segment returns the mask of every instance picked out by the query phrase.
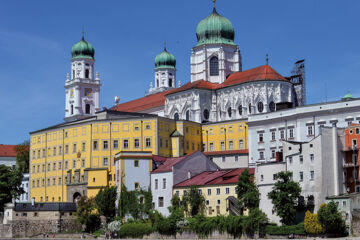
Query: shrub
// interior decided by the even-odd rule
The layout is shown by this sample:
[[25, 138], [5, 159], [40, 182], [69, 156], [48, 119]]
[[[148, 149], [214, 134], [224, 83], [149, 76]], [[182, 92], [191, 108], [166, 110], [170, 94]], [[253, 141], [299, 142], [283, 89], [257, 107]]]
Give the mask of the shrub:
[[154, 230], [151, 226], [151, 225], [144, 223], [126, 223], [120, 227], [119, 236], [121, 238], [141, 238], [145, 235], [148, 235], [154, 232]]
[[87, 221], [85, 231], [87, 232], [91, 232], [95, 231], [99, 229], [101, 225], [101, 220], [99, 215], [97, 214], [92, 214], [89, 216], [88, 223]]
[[244, 216], [244, 220], [243, 227], [244, 225], [244, 230], [248, 236], [252, 236], [256, 233], [260, 233], [260, 230], [263, 229], [268, 222], [268, 218], [267, 218], [266, 214], [259, 209], [257, 208], [255, 208], [250, 210], [249, 216], [245, 217]]
[[320, 223], [325, 230], [326, 233], [329, 234], [340, 236], [342, 236], [346, 235], [346, 230], [345, 221], [343, 220], [341, 215], [337, 208], [337, 205], [332, 201], [327, 204], [321, 204], [320, 208], [318, 212], [318, 219]]
[[314, 234], [320, 234], [325, 232], [318, 219], [318, 215], [314, 213], [314, 214], [309, 211], [308, 210], [305, 214], [304, 224], [304, 228], [307, 233]]
[[268, 225], [266, 228], [266, 233], [270, 235], [288, 235], [292, 234], [301, 235], [305, 235], [304, 223], [300, 223], [297, 225], [292, 225], [290, 226], [286, 225], [280, 226], [272, 225]]
[[243, 221], [244, 217], [243, 216], [239, 216], [229, 215], [226, 219], [226, 232], [231, 235], [235, 238], [239, 238], [242, 236], [243, 230]]

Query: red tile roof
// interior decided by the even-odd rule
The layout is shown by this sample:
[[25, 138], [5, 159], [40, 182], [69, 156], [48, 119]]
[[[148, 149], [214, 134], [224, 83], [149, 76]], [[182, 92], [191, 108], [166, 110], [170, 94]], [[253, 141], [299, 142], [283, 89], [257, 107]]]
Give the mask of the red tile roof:
[[274, 80], [287, 81], [288, 83], [288, 80], [275, 71], [271, 66], [267, 65], [263, 65], [256, 68], [250, 69], [246, 71], [234, 73], [229, 76], [225, 81], [225, 82], [221, 84], [223, 88], [224, 87], [243, 83], [251, 81], [259, 81]]
[[[206, 171], [199, 174], [191, 178], [177, 184], [173, 187], [189, 187], [193, 185], [195, 186], [214, 185], [228, 184], [232, 184], [237, 182], [240, 175], [246, 168], [239, 168], [237, 169], [226, 170], [210, 171]], [[254, 168], [248, 168], [250, 174], [254, 174]]]
[[188, 156], [183, 156], [181, 157], [167, 158], [165, 162], [152, 172], [152, 173], [156, 173], [167, 172], [172, 171], [172, 167], [176, 164], [180, 162], [186, 158]]
[[17, 145], [4, 145], [0, 144], [0, 157], [16, 157], [15, 146]]
[[203, 89], [214, 90], [219, 89], [230, 86], [245, 83], [251, 81], [262, 81], [271, 80], [288, 81], [288, 80], [275, 71], [273, 68], [268, 65], [264, 65], [258, 67], [241, 72], [237, 72], [232, 74], [221, 84], [213, 83], [203, 80], [199, 80], [194, 82], [190, 82], [186, 84], [181, 87], [150, 95], [140, 98], [124, 103], [119, 104], [111, 108], [111, 110], [121, 111], [128, 112], [138, 112], [158, 107], [164, 106], [165, 102], [165, 96], [169, 94], [185, 91], [191, 89]]
[[241, 150], [233, 150], [219, 151], [215, 151], [203, 152], [204, 154], [208, 156], [223, 155], [227, 155], [244, 154], [248, 154], [248, 149], [245, 149]]

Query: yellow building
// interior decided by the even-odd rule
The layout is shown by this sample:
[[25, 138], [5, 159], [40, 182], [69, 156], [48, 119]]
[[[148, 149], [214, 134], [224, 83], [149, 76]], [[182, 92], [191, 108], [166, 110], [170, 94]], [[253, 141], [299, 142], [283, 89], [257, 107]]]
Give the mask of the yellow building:
[[[116, 169], [114, 162], [115, 155], [121, 151], [149, 151], [153, 154], [167, 157], [190, 153], [201, 148], [201, 124], [185, 121], [177, 121], [148, 114], [128, 113], [106, 110], [92, 117], [71, 122], [67, 122], [30, 133], [30, 188], [31, 199], [42, 202], [71, 202], [83, 195], [92, 196], [96, 195], [101, 186], [115, 185]], [[173, 146], [174, 141], [172, 135], [176, 129], [181, 135], [181, 141], [178, 142], [178, 146]], [[179, 152], [173, 152], [176, 148]]]
[[[184, 195], [188, 194], [191, 186], [196, 186], [204, 197], [205, 199], [205, 215], [208, 216], [225, 215], [234, 214], [239, 215], [240, 211], [236, 205], [237, 194], [236, 193], [236, 187], [238, 179], [242, 171], [246, 168], [240, 168], [236, 169], [228, 170], [210, 171], [206, 171], [175, 185], [173, 188], [173, 194], [179, 196], [181, 200]], [[249, 173], [254, 173], [254, 169], [249, 168]]]

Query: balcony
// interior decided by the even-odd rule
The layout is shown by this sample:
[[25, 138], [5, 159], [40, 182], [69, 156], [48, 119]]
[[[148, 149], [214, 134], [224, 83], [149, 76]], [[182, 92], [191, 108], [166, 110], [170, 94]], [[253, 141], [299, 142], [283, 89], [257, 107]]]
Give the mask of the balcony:
[[343, 167], [346, 168], [352, 168], [359, 167], [358, 163], [357, 162], [353, 163], [355, 162], [345, 162], [344, 164], [343, 162]]
[[360, 179], [359, 178], [355, 178], [351, 177], [350, 178], [346, 178], [345, 181], [345, 183], [352, 184], [350, 183], [355, 183], [356, 184], [360, 182]]
[[345, 152], [352, 151], [352, 152], [357, 151], [359, 150], [357, 146], [358, 145], [355, 145], [346, 147], [345, 148], [343, 151]]

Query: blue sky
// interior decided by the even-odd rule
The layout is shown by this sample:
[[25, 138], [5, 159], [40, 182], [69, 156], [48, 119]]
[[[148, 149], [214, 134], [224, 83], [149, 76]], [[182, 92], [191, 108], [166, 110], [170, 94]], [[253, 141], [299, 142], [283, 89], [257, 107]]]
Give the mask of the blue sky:
[[[167, 43], [167, 48], [177, 59], [177, 79], [184, 83], [190, 81], [190, 50], [196, 43], [195, 31], [198, 22], [210, 14], [212, 10], [212, 0], [169, 0], [93, 1], [3, 0], [0, 4], [2, 10], [0, 16], [0, 144], [17, 144], [29, 138], [29, 132], [62, 122], [64, 115], [64, 86], [66, 73], [70, 72], [70, 52], [72, 45], [81, 39], [81, 28], [85, 27], [85, 37], [95, 48], [96, 68], [102, 81], [101, 98], [101, 106], [112, 107], [115, 94], [123, 102], [143, 96], [153, 78], [154, 57], [162, 51], [164, 39]], [[349, 91], [356, 97], [360, 97], [359, 75], [360, 67], [360, 16], [358, 12], [360, 8], [360, 0], [304, 0], [300, 1], [278, 0], [217, 0], [217, 11], [232, 22], [235, 29], [235, 41], [241, 50], [244, 70], [265, 64], [265, 54], [269, 53], [270, 65], [282, 75], [289, 75], [295, 61], [306, 58], [307, 103], [314, 103], [339, 99]]]

